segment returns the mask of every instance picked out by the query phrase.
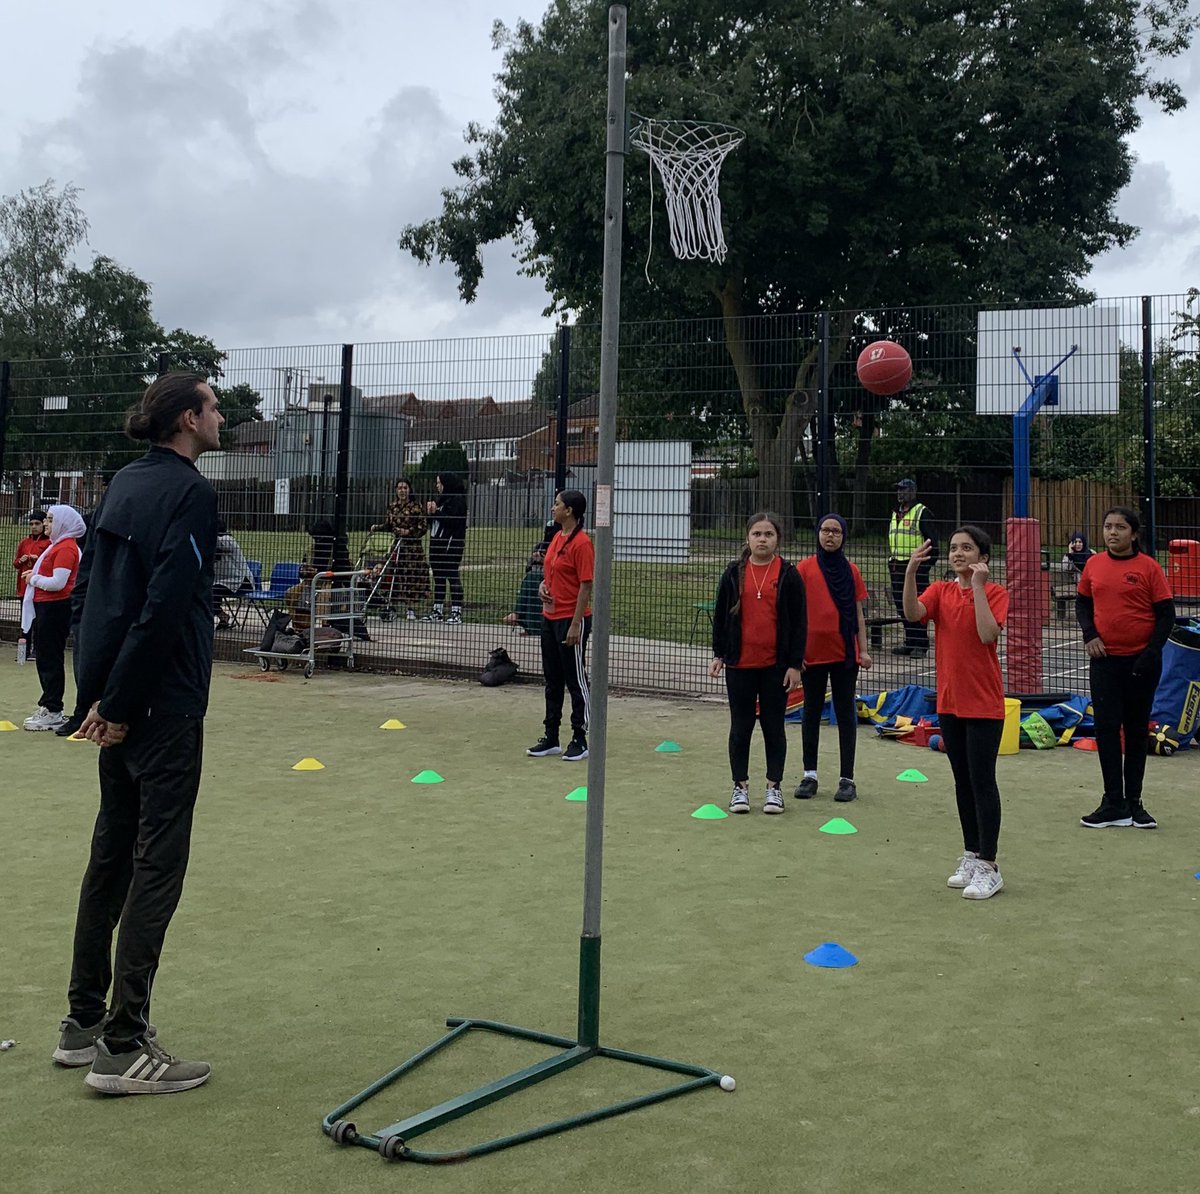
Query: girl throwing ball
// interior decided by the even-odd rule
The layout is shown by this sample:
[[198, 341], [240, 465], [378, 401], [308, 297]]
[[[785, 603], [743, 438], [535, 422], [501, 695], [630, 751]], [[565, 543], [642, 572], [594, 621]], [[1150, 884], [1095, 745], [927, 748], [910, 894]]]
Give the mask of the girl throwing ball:
[[989, 580], [990, 537], [977, 526], [966, 525], [952, 532], [948, 560], [956, 578], [931, 584], [918, 597], [916, 571], [933, 551], [928, 540], [909, 557], [904, 580], [903, 599], [905, 619], [936, 624], [935, 651], [939, 726], [954, 777], [957, 807], [964, 841], [963, 855], [946, 884], [970, 899], [988, 899], [1004, 887], [996, 858], [1002, 811], [995, 773], [1005, 714], [1003, 688], [996, 646], [1008, 611], [1008, 590]]
[[756, 718], [761, 726], [766, 753], [766, 788], [763, 813], [780, 814], [786, 810], [780, 789], [786, 758], [785, 713], [788, 692], [800, 687], [806, 637], [806, 607], [804, 587], [796, 568], [777, 554], [782, 534], [779, 516], [766, 511], [752, 515], [747, 528], [747, 542], [739, 558], [728, 565], [718, 586], [713, 617], [713, 655], [708, 674], [715, 678], [725, 671], [731, 721], [728, 748], [734, 787], [728, 810], [740, 814], [749, 812], [749, 748]]

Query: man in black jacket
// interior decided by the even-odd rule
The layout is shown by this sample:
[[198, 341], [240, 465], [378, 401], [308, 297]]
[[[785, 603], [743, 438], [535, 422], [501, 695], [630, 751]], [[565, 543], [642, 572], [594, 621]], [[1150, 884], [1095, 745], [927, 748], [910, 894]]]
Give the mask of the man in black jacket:
[[[217, 518], [215, 490], [194, 466], [201, 453], [218, 448], [222, 418], [214, 392], [198, 374], [171, 373], [153, 382], [126, 421], [126, 434], [152, 444], [145, 456], [118, 472], [94, 515], [74, 596], [81, 610], [78, 682], [81, 705], [89, 710], [79, 734], [99, 745], [100, 804], [78, 908], [67, 1016], [53, 1058], [67, 1067], [91, 1064], [86, 1084], [107, 1094], [170, 1093], [201, 1085], [211, 1073], [207, 1063], [176, 1060], [160, 1048], [149, 1020], [150, 997], [167, 928], [180, 897], [189, 854], [192, 818], [199, 785], [213, 646], [212, 591]], [[111, 937], [120, 923], [114, 965]]]

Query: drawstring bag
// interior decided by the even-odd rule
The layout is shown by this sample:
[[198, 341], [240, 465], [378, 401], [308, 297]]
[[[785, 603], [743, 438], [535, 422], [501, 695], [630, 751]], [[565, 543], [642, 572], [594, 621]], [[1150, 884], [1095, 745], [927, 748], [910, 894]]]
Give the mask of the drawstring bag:
[[1054, 748], [1058, 743], [1058, 737], [1054, 730], [1044, 717], [1038, 712], [1031, 712], [1020, 721], [1020, 746], [1042, 750]]

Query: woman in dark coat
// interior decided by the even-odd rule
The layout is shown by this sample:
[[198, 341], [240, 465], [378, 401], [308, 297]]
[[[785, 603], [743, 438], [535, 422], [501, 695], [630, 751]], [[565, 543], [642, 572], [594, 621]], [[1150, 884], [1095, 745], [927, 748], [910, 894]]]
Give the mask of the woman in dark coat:
[[[433, 580], [433, 608], [422, 621], [461, 624], [463, 595], [460, 569], [464, 551], [467, 520], [466, 486], [462, 479], [450, 473], [437, 474], [436, 483], [439, 498], [426, 504], [430, 518], [430, 564]], [[446, 617], [443, 596], [444, 589], [448, 594], [450, 613]]]

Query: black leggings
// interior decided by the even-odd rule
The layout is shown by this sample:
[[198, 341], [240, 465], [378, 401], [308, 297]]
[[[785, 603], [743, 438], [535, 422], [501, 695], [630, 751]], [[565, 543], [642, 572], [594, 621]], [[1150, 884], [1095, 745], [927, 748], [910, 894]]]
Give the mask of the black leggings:
[[38, 704], [52, 713], [62, 712], [65, 687], [65, 649], [71, 625], [71, 599], [35, 603], [35, 624], [37, 628], [36, 665], [42, 688]]
[[[1095, 735], [1104, 788], [1103, 803], [1135, 806], [1141, 803], [1148, 746], [1148, 727], [1154, 696], [1161, 674], [1161, 663], [1146, 674], [1133, 675], [1133, 666], [1138, 656], [1107, 656], [1090, 660], [1090, 683]], [[1125, 748], [1123, 761], [1120, 734], [1124, 729]]]
[[782, 685], [786, 668], [777, 664], [764, 668], [748, 668], [726, 667], [725, 672], [731, 719], [728, 747], [732, 779], [736, 784], [748, 780], [750, 743], [756, 718], [761, 725], [766, 755], [766, 778], [776, 783], [782, 782], [787, 750], [784, 718], [786, 710], [787, 689]]
[[805, 771], [815, 771], [817, 767], [819, 734], [827, 683], [831, 686], [834, 715], [838, 729], [841, 776], [851, 780], [854, 775], [857, 725], [855, 704], [858, 664], [843, 663], [808, 665], [803, 673], [804, 715], [802, 731], [803, 763]]
[[939, 712], [939, 727], [954, 776], [956, 798], [965, 850], [995, 863], [1001, 822], [1000, 796], [995, 775], [997, 757], [1004, 725], [1003, 719], [963, 718]]
[[542, 618], [541, 649], [544, 679], [546, 737], [558, 742], [566, 690], [571, 694], [571, 724], [573, 737], [585, 742], [590, 718], [590, 695], [586, 670], [586, 648], [592, 621], [590, 615], [583, 619], [579, 641], [569, 646], [565, 640], [572, 620]]
[[460, 573], [460, 568], [465, 548], [465, 539], [430, 539], [430, 567], [432, 575], [432, 597], [435, 604], [442, 604], [442, 595], [444, 590], [448, 592], [448, 598], [452, 607], [461, 607], [463, 603], [463, 589]]

